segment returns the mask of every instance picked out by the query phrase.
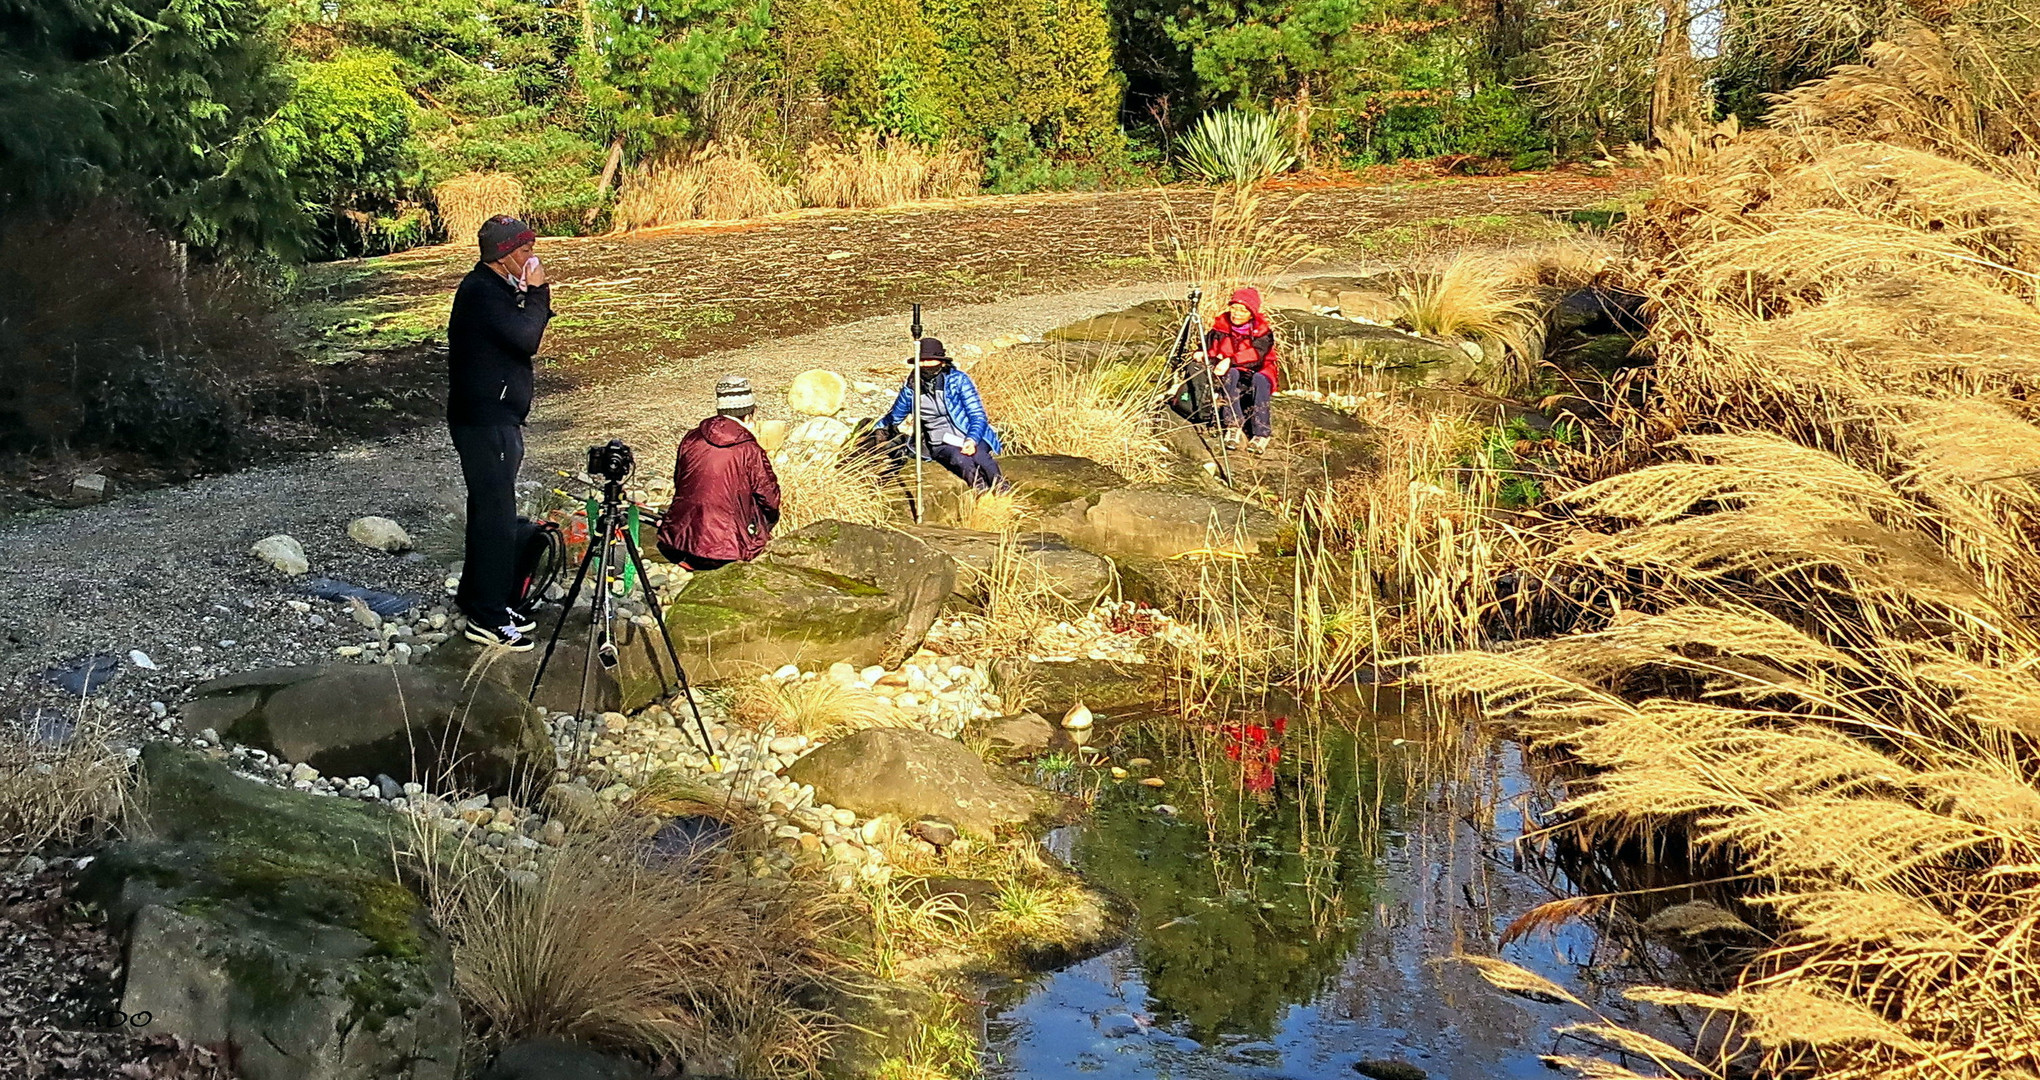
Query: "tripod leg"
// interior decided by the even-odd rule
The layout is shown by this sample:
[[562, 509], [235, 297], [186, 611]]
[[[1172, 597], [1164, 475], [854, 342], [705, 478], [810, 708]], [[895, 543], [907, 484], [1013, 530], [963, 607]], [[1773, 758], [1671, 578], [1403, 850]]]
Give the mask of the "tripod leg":
[[574, 581], [567, 594], [558, 620], [551, 634], [534, 676], [527, 700], [534, 700], [541, 681], [559, 642], [566, 619], [571, 612], [586, 579], [590, 565], [596, 555], [591, 532], [591, 542], [580, 561]]
[[[676, 674], [681, 694], [686, 700], [705, 749], [719, 772], [720, 764], [719, 753], [709, 732], [694, 697], [690, 682], [664, 619], [663, 612], [654, 589], [645, 573], [640, 553], [633, 537], [626, 533], [625, 540], [626, 551], [634, 566], [649, 608]], [[665, 685], [662, 674], [662, 690]]]
[[579, 727], [575, 744], [575, 763], [577, 767], [584, 762], [588, 751], [592, 748], [592, 725], [587, 714], [587, 699], [601, 637], [606, 628], [608, 605], [608, 576], [612, 542], [609, 514], [601, 514], [601, 548], [595, 564], [596, 570], [591, 598], [589, 635], [575, 716]]

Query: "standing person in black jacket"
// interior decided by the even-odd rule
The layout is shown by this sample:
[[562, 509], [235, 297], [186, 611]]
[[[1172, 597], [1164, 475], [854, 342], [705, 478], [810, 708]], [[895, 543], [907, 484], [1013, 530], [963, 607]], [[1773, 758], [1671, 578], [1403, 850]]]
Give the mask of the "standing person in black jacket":
[[448, 420], [467, 490], [466, 552], [456, 603], [467, 620], [468, 639], [521, 652], [532, 648], [535, 622], [512, 610], [518, 540], [514, 486], [524, 453], [523, 427], [534, 395], [533, 359], [552, 313], [547, 275], [534, 253], [536, 233], [516, 218], [500, 214], [488, 220], [479, 230], [480, 260], [461, 282], [453, 300], [448, 330], [450, 382]]

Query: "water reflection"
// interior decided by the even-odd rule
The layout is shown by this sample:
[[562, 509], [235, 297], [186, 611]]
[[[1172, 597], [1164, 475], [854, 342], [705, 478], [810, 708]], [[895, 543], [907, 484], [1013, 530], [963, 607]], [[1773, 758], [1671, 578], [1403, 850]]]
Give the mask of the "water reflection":
[[[1018, 988], [996, 1002], [989, 1026], [995, 1074], [1030, 1077], [1093, 1073], [1131, 1078], [1326, 1075], [1362, 1059], [1401, 1059], [1439, 1078], [1549, 1077], [1537, 1056], [1551, 1047], [1550, 1026], [1579, 1016], [1495, 994], [1464, 966], [1439, 962], [1459, 950], [1494, 953], [1496, 934], [1511, 918], [1552, 897], [1554, 883], [1516, 870], [1509, 842], [1519, 835], [1527, 804], [1540, 799], [1514, 748], [1484, 739], [1467, 722], [1391, 697], [1347, 702], [1322, 714], [1293, 710], [1193, 724], [1156, 722], [1126, 734], [1114, 751], [1114, 761], [1155, 760], [1124, 783], [1103, 783], [1093, 819], [1058, 838], [1069, 859], [1139, 911], [1136, 939], [1115, 952]], [[1601, 960], [1594, 935], [1575, 927], [1503, 953], [1598, 1000], [1580, 974]], [[1136, 783], [1148, 771], [1167, 778], [1159, 789]]]

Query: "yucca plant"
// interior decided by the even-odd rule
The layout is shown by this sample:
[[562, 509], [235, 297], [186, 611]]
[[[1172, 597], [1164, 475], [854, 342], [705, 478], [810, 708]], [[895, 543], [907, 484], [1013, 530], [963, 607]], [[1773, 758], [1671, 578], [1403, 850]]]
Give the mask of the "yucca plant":
[[1296, 149], [1275, 115], [1230, 109], [1205, 114], [1181, 141], [1182, 164], [1189, 172], [1208, 182], [1251, 185], [1290, 170], [1297, 162]]

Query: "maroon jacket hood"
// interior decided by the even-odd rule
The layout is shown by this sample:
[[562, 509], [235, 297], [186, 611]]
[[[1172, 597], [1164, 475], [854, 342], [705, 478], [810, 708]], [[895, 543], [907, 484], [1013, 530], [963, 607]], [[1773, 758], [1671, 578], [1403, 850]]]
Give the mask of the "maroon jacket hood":
[[716, 415], [706, 419], [696, 428], [702, 437], [711, 444], [718, 447], [730, 447], [749, 441], [755, 441], [755, 437], [750, 430], [740, 422], [728, 416]]

